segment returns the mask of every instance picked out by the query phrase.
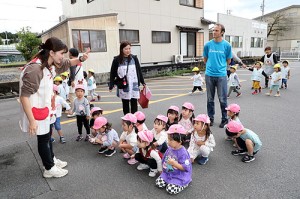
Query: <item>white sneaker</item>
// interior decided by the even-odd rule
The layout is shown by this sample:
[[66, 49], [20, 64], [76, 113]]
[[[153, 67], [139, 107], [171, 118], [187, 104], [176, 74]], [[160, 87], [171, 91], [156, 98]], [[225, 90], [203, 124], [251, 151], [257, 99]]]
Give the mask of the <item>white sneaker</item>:
[[150, 169], [149, 176], [151, 177], [155, 177], [158, 172], [158, 170], [156, 169]]
[[193, 92], [188, 92], [189, 95], [193, 95]]
[[53, 158], [54, 162], [54, 163], [57, 167], [62, 168], [66, 167], [67, 166], [67, 162], [63, 161], [60, 160], [55, 157]]
[[149, 169], [149, 166], [146, 164], [139, 164], [137, 168], [138, 170], [142, 170]]
[[76, 115], [75, 111], [73, 114], [68, 114], [67, 117], [70, 118], [77, 116]]
[[50, 170], [46, 170], [44, 171], [43, 176], [46, 178], [50, 178], [55, 177], [57, 178], [62, 177], [68, 174], [68, 170], [62, 169], [58, 167], [55, 164]]

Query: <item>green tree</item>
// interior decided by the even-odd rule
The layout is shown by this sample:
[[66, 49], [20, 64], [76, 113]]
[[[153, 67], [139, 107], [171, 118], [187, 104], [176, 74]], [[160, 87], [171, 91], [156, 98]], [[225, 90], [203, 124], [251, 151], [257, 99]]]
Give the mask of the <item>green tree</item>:
[[38, 47], [41, 42], [41, 39], [37, 37], [37, 34], [31, 32], [30, 30], [31, 28], [29, 27], [25, 27], [27, 28], [22, 28], [17, 34], [20, 41], [16, 46], [17, 50], [21, 52], [24, 58], [28, 61], [32, 58], [32, 56], [36, 54], [38, 51]]
[[3, 45], [2, 39], [0, 35], [0, 45]]

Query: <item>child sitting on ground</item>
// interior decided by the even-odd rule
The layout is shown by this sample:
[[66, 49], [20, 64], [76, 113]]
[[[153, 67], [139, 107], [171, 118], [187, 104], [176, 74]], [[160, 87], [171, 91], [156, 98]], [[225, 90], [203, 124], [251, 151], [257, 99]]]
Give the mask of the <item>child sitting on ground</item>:
[[[231, 105], [227, 105], [229, 106], [224, 109], [227, 110], [227, 116], [229, 117], [229, 121], [233, 120], [239, 122], [240, 122], [239, 117], [240, 110], [240, 106], [237, 104], [229, 104]], [[227, 141], [234, 140], [233, 138], [227, 135], [226, 141], [227, 139]], [[226, 126], [225, 124], [224, 128], [226, 129], [227, 124]]]
[[194, 109], [195, 111], [194, 105], [189, 102], [185, 102], [182, 106], [182, 111], [180, 115], [178, 124], [182, 125], [185, 128], [186, 132], [186, 137], [185, 142], [189, 142], [190, 141], [191, 133], [192, 133], [194, 129], [193, 128], [193, 118], [195, 118], [194, 113]]
[[156, 180], [156, 186], [159, 188], [166, 188], [166, 191], [170, 194], [177, 194], [187, 187], [192, 180], [192, 166], [189, 154], [183, 145], [182, 145], [184, 141], [185, 137], [186, 131], [182, 125], [178, 124], [174, 124], [169, 128], [168, 132], [168, 143], [169, 147], [165, 153], [162, 160], [162, 164], [163, 170], [161, 174]]
[[166, 125], [166, 131], [168, 130], [170, 126], [174, 124], [178, 124], [179, 108], [176, 106], [172, 106], [174, 105], [170, 106], [167, 112], [168, 121]]
[[154, 121], [154, 129], [153, 127], [152, 132], [154, 136], [154, 138], [153, 147], [158, 149], [160, 152], [164, 153], [167, 149], [168, 148], [167, 143], [167, 134], [165, 130], [167, 121], [168, 119], [166, 116], [162, 115], [158, 115]]
[[97, 133], [96, 132], [92, 127], [94, 126], [94, 123], [95, 119], [103, 115], [103, 110], [99, 107], [93, 107], [91, 110], [91, 118], [89, 124], [89, 125], [91, 129], [92, 136], [95, 137]]
[[231, 152], [234, 156], [246, 154], [242, 159], [243, 162], [247, 163], [255, 160], [254, 154], [255, 155], [261, 149], [262, 143], [258, 135], [249, 129], [244, 128], [244, 126], [239, 122], [232, 120], [227, 124], [226, 131], [227, 129], [227, 134], [236, 138], [236, 142], [238, 149], [234, 151]]
[[194, 118], [194, 131], [192, 134], [190, 144], [188, 150], [189, 153], [191, 158], [191, 162], [194, 163], [194, 161], [199, 155], [200, 157], [198, 161], [199, 164], [202, 165], [206, 164], [209, 159], [208, 158], [208, 157], [210, 153], [216, 145], [214, 137], [210, 130], [210, 118], [205, 114], [201, 114]]
[[145, 123], [146, 117], [145, 119], [145, 114], [142, 112], [140, 111], [138, 111], [133, 114], [136, 116], [137, 120], [136, 126], [138, 130], [138, 132], [144, 130], [148, 130], [148, 129]]

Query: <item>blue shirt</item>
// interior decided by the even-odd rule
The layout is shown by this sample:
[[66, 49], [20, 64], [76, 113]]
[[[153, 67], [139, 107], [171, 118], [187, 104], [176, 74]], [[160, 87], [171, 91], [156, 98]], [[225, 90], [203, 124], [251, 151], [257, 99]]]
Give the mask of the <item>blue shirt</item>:
[[222, 42], [217, 42], [213, 40], [211, 40], [205, 44], [203, 54], [204, 58], [207, 58], [205, 74], [209, 76], [218, 77], [222, 77], [227, 75], [227, 59], [231, 59], [232, 58], [232, 54], [231, 45], [225, 40], [220, 41]]
[[261, 149], [262, 143], [260, 139], [259, 139], [258, 135], [249, 129], [245, 129], [246, 131], [245, 133], [240, 135], [240, 138], [244, 140], [245, 141], [246, 139], [250, 139], [254, 144], [254, 152], [256, 152]]

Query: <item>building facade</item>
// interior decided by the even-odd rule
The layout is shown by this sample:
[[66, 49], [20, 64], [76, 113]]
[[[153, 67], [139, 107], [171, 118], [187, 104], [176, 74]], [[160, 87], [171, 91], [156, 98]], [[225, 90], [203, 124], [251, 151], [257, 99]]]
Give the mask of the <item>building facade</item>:
[[129, 0], [125, 1], [115, 0], [90, 0], [84, 1], [80, 0], [63, 0], [63, 16], [61, 16], [61, 23], [42, 34], [43, 41], [52, 36], [60, 37], [71, 47], [78, 48], [82, 53], [87, 47], [91, 47], [91, 54], [87, 64], [98, 73], [109, 72], [110, 67], [113, 56], [119, 54], [119, 46], [120, 42], [126, 40], [132, 42], [132, 53], [138, 56], [143, 66], [157, 64], [169, 64], [177, 58], [175, 61], [182, 61], [182, 59], [188, 61], [202, 56], [204, 42], [208, 40], [208, 26], [210, 22], [204, 19], [204, 0]]
[[217, 18], [219, 23], [223, 24], [225, 26], [225, 30], [224, 39], [228, 41], [232, 46], [233, 51], [240, 57], [245, 57], [260, 56], [264, 55], [264, 50], [267, 40], [267, 23], [255, 20], [248, 19], [234, 16], [225, 14], [218, 13], [218, 17]]

